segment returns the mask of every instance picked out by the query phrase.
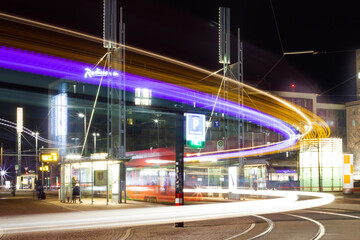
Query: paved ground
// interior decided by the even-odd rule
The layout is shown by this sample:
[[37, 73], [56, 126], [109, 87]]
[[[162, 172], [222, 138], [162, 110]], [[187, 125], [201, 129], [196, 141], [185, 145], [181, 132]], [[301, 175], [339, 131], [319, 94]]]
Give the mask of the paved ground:
[[[265, 215], [264, 217], [275, 224], [271, 231], [266, 232], [269, 227], [269, 223], [257, 217], [247, 217], [204, 221], [185, 223], [185, 228], [175, 228], [173, 224], [169, 224], [126, 228], [98, 228], [90, 230], [51, 232], [39, 232], [28, 234], [3, 234], [0, 231], [0, 240], [9, 239], [62, 239], [60, 240], [71, 239], [182, 239], [248, 239], [263, 233], [262, 239], [312, 239], [318, 232], [318, 226], [310, 221], [302, 219], [296, 216], [310, 217], [323, 223], [326, 229], [326, 233], [323, 239], [357, 239], [356, 236], [360, 236], [360, 219], [351, 219], [344, 217], [335, 217], [331, 215], [323, 215], [302, 211], [298, 211], [290, 214], [295, 214], [295, 216], [287, 214], [277, 214]], [[104, 199], [95, 199], [95, 204], [91, 205], [89, 201], [85, 201], [81, 204], [69, 203], [60, 203], [56, 192], [47, 192], [47, 200], [38, 200], [33, 196], [31, 192], [19, 193], [14, 197], [8, 192], [0, 192], [0, 216], [8, 216], [26, 214], [58, 213], [63, 212], [105, 210], [129, 208], [156, 207], [161, 204], [133, 201], [128, 201], [127, 204], [112, 204], [106, 205]], [[348, 195], [344, 195], [341, 193], [335, 193], [336, 198], [333, 203], [313, 210], [327, 211], [345, 214], [350, 214], [360, 217], [360, 194]]]

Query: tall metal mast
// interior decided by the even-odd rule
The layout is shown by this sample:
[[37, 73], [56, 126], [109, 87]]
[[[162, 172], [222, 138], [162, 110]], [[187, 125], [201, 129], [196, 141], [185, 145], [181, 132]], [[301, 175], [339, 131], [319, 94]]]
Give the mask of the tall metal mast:
[[[241, 112], [238, 116], [238, 144], [239, 148], [244, 148], [245, 146], [244, 123], [244, 113], [243, 109], [244, 103], [244, 98], [243, 77], [243, 45], [241, 41], [240, 34], [240, 28], [238, 28], [238, 67], [237, 65], [238, 71], [237, 70], [238, 75], [237, 78], [240, 83], [240, 87], [238, 89], [238, 103], [241, 103]], [[239, 167], [240, 173], [239, 171], [240, 179], [240, 187], [243, 187], [244, 179], [244, 157], [240, 157], [239, 162]]]
[[[230, 77], [230, 8], [226, 8], [220, 7], [219, 10], [219, 63], [223, 63], [223, 99], [228, 100], [228, 89], [226, 78]], [[224, 133], [225, 147], [228, 147], [229, 127], [228, 110], [226, 106], [223, 110], [224, 126], [223, 125]]]
[[113, 69], [119, 70], [119, 75], [117, 78], [112, 74], [108, 74], [108, 85], [107, 130], [107, 146], [109, 159], [116, 160], [120, 160], [119, 169], [118, 189], [119, 193], [118, 202], [121, 203], [123, 196], [126, 203], [126, 171], [125, 162], [131, 158], [126, 157], [126, 110], [125, 87], [125, 25], [122, 19], [122, 8], [120, 8], [119, 15], [120, 21], [118, 21], [118, 15], [117, 0], [104, 0], [104, 47], [108, 49], [108, 54], [107, 58], [108, 66], [108, 73], [113, 73]]

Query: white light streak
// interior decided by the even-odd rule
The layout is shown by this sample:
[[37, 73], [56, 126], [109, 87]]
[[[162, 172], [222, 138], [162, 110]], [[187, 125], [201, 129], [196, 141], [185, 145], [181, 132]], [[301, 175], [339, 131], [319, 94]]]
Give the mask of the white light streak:
[[[5, 233], [21, 233], [56, 230], [64, 230], [92, 228], [133, 226], [155, 224], [172, 223], [236, 217], [283, 212], [315, 207], [327, 204], [334, 200], [334, 195], [324, 193], [285, 191], [265, 191], [237, 190], [236, 193], [258, 195], [275, 196], [281, 198], [252, 201], [195, 205], [175, 206], [168, 206], [152, 208], [142, 208], [98, 211], [44, 214], [7, 217], [0, 217], [0, 229]], [[319, 197], [314, 199], [297, 201], [298, 195], [302, 195], [314, 197]], [[197, 192], [201, 191], [226, 192], [226, 189], [196, 189]], [[187, 192], [192, 191], [188, 188]]]

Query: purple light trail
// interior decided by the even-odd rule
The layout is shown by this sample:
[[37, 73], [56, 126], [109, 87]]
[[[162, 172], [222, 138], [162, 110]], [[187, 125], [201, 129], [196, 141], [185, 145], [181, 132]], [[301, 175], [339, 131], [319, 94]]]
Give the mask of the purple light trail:
[[[80, 62], [33, 52], [2, 46], [0, 48], [0, 67], [7, 69], [26, 72], [58, 78], [63, 78], [95, 85], [99, 84], [99, 78], [85, 78], [85, 68], [94, 69], [93, 65]], [[129, 73], [125, 73], [126, 81], [126, 91], [134, 92], [135, 88], [147, 88], [152, 90], [152, 96], [155, 97], [191, 105], [195, 102], [197, 107], [201, 107], [211, 110], [214, 103], [214, 96], [191, 89]], [[244, 106], [243, 109], [246, 120], [264, 126], [281, 134], [286, 138], [286, 140], [270, 145], [247, 150], [192, 157], [185, 158], [185, 160], [194, 158], [204, 160], [211, 158], [220, 159], [238, 157], [249, 155], [260, 154], [277, 150], [289, 147], [295, 144], [297, 140], [297, 132], [284, 122], [269, 115], [251, 108]], [[219, 98], [214, 111], [219, 111], [225, 107], [229, 108], [229, 115], [235, 116], [241, 112], [241, 106], [236, 103]], [[103, 81], [102, 86], [107, 87], [107, 81]]]

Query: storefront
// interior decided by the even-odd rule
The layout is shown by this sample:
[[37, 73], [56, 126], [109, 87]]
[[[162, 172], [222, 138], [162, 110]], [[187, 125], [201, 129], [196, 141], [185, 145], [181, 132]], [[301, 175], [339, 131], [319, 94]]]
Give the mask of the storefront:
[[16, 189], [21, 190], [35, 190], [36, 180], [36, 175], [34, 174], [27, 174], [18, 176], [17, 175], [17, 179], [16, 183], [17, 183]]

